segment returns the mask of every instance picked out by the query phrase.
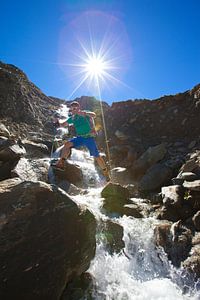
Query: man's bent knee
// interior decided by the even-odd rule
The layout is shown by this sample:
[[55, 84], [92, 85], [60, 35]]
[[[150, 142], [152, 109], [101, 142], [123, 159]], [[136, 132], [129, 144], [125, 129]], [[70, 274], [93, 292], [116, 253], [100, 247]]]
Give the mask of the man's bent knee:
[[73, 147], [73, 143], [68, 141], [67, 142], [66, 141], [64, 145], [65, 149], [73, 148], [71, 147]]

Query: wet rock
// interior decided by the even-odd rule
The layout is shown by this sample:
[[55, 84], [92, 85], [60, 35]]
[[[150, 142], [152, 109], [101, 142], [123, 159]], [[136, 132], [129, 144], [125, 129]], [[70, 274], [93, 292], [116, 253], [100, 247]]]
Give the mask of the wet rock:
[[125, 206], [124, 204], [123, 214], [128, 215], [126, 216], [131, 216], [135, 218], [143, 218], [144, 216], [142, 212], [141, 206], [140, 208], [137, 204], [126, 204]]
[[168, 221], [164, 224], [158, 225], [155, 229], [155, 234], [156, 244], [159, 246], [163, 247], [164, 251], [167, 253], [168, 257], [172, 262], [174, 266], [179, 267], [182, 261], [184, 261], [187, 257], [190, 251], [192, 244], [192, 235], [191, 230], [182, 225], [183, 224], [179, 221], [177, 222], [172, 224], [172, 226]]
[[0, 183], [0, 199], [1, 222], [0, 243], [0, 267], [1, 271], [0, 276], [1, 287], [0, 294], [0, 299], [15, 299], [16, 297], [20, 299], [45, 299], [54, 300], [59, 299], [67, 283], [75, 277], [86, 271], [95, 253], [95, 235], [96, 229], [95, 220], [93, 216], [88, 210], [78, 207], [62, 190], [50, 185], [40, 182], [20, 182], [20, 179], [15, 178]]
[[170, 206], [170, 205], [178, 208], [179, 207], [181, 206], [182, 201], [184, 193], [184, 189], [179, 185], [172, 185], [174, 186], [170, 186], [162, 187], [161, 192], [163, 199], [163, 204], [166, 206]]
[[119, 184], [109, 182], [103, 189], [101, 192], [101, 196], [106, 199], [106, 198], [111, 197], [115, 198], [116, 199], [121, 198], [126, 200], [129, 199], [130, 195], [128, 189], [124, 187], [123, 187]]
[[190, 254], [188, 258], [183, 262], [181, 266], [191, 275], [195, 282], [197, 282], [200, 278], [200, 240], [199, 233], [193, 237], [193, 246], [190, 252]]
[[107, 251], [111, 254], [115, 253], [119, 253], [125, 246], [125, 244], [123, 240], [123, 227], [117, 223], [112, 220], [107, 220], [107, 221], [102, 223], [102, 227], [97, 235], [97, 239], [99, 239], [105, 243]]

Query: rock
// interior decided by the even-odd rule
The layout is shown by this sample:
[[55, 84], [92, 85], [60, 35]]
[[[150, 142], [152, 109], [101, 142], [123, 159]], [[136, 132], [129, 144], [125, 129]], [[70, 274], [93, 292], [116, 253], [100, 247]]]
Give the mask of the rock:
[[9, 138], [10, 136], [10, 132], [9, 131], [4, 124], [0, 123], [0, 136], [3, 136]]
[[155, 230], [155, 234], [156, 244], [163, 247], [165, 252], [167, 253], [168, 257], [172, 262], [174, 266], [179, 267], [182, 261], [184, 261], [187, 257], [190, 251], [192, 244], [191, 245], [192, 239], [192, 235], [191, 230], [183, 226], [179, 220], [178, 222], [174, 223], [171, 225], [169, 222], [156, 226]]
[[184, 181], [184, 179], [177, 177], [173, 178], [172, 179], [172, 183], [175, 185], [182, 185]]
[[110, 183], [108, 183], [103, 190], [102, 189], [101, 195], [104, 199], [103, 203], [103, 207], [107, 212], [112, 213], [116, 213], [122, 215], [123, 215], [124, 207], [125, 203], [126, 205], [129, 198], [129, 190], [123, 187], [118, 184]]
[[115, 133], [116, 137], [120, 140], [127, 140], [129, 137], [121, 131], [120, 130], [116, 130]]
[[150, 168], [144, 176], [143, 176], [138, 185], [138, 189], [142, 192], [152, 191], [157, 190], [163, 185], [167, 183], [172, 176], [172, 170], [168, 167], [163, 164], [159, 163]]
[[129, 171], [125, 168], [120, 167], [116, 167], [111, 170], [111, 174], [112, 182], [114, 183], [118, 183], [122, 185], [123, 185], [127, 184], [131, 182], [131, 176]]
[[174, 222], [175, 222], [181, 219], [181, 215], [179, 210], [178, 209], [174, 209], [174, 207], [172, 206], [168, 206], [166, 207], [164, 206], [160, 208], [157, 211], [157, 218], [161, 220], [168, 220]]
[[61, 180], [63, 181], [58, 182], [58, 186], [70, 195], [75, 196], [75, 195], [79, 195], [87, 193], [87, 190], [86, 190], [79, 188], [71, 183], [65, 180]]
[[114, 221], [112, 220], [107, 220], [106, 222], [102, 223], [102, 227], [103, 227], [100, 232], [101, 233], [97, 233], [97, 239], [103, 240], [106, 246], [106, 248], [110, 254], [117, 253], [119, 253], [125, 246], [125, 244], [123, 240], [123, 227]]
[[180, 168], [181, 173], [187, 172], [191, 172], [197, 168], [198, 167], [198, 163], [196, 161], [196, 157], [195, 157], [193, 158], [192, 158], [187, 161], [186, 162], [181, 168], [181, 170]]
[[27, 153], [26, 158], [32, 158], [30, 159], [37, 158], [41, 158], [49, 156], [50, 154], [48, 147], [44, 144], [40, 143], [36, 143], [26, 140], [24, 142], [23, 140], [23, 145], [25, 148]]
[[123, 215], [124, 214], [128, 216], [131, 216], [135, 218], [143, 218], [144, 216], [142, 212], [141, 207], [140, 207], [136, 204], [128, 204], [124, 205]]
[[92, 214], [87, 210], [79, 207], [60, 189], [42, 182], [20, 182], [20, 179], [16, 178], [0, 182], [0, 209], [1, 213], [0, 250], [0, 267], [1, 271], [0, 276], [1, 287], [0, 294], [1, 299], [37, 299], [41, 299], [58, 300], [68, 282], [88, 269], [91, 260], [94, 256], [95, 252], [95, 237], [96, 229], [95, 220]]
[[193, 216], [192, 220], [196, 229], [196, 230], [200, 231], [200, 211], [199, 211]]
[[189, 146], [188, 144], [188, 149], [192, 149], [196, 144], [196, 141], [191, 141], [193, 142], [190, 142]]
[[17, 160], [21, 157], [25, 156], [26, 152], [25, 148], [22, 146], [17, 145], [19, 144], [15, 144], [1, 150], [0, 151], [0, 160], [2, 161], [6, 161], [13, 160], [11, 161]]
[[136, 160], [132, 168], [132, 172], [134, 176], [134, 178], [138, 179], [142, 177], [150, 167], [151, 167], [156, 163], [162, 159], [165, 155], [167, 150], [166, 149], [163, 143], [154, 147], [150, 147], [138, 160]]
[[68, 300], [66, 299], [73, 300], [88, 299], [92, 299], [95, 289], [96, 291], [95, 280], [90, 273], [86, 272], [86, 273], [81, 274], [81, 276], [77, 278], [76, 278], [68, 284], [60, 300]]
[[54, 169], [54, 171], [56, 178], [56, 184], [59, 184], [60, 181], [66, 180], [71, 183], [76, 185], [80, 185], [81, 187], [83, 180], [83, 174], [81, 169], [79, 166], [68, 161], [65, 161], [65, 170], [63, 171], [59, 171], [61, 170]]
[[187, 189], [191, 191], [198, 191], [199, 193], [200, 189], [200, 180], [196, 180], [191, 182], [185, 181], [183, 184], [183, 186]]
[[121, 198], [126, 200], [129, 199], [130, 195], [128, 189], [124, 187], [123, 187], [119, 184], [117, 184], [109, 182], [103, 189], [101, 192], [101, 196], [106, 199], [106, 198], [111, 197], [112, 197], [116, 199]]
[[11, 171], [11, 177], [19, 177], [21, 180], [26, 181], [37, 181], [38, 179], [36, 174], [34, 170], [29, 161], [25, 158], [20, 158], [16, 165], [15, 166]]
[[13, 168], [14, 163], [12, 161], [8, 161], [6, 162], [1, 162], [0, 169], [0, 180], [4, 180], [10, 178], [11, 176], [11, 171]]
[[200, 277], [200, 253], [197, 255], [193, 255], [189, 257], [182, 263], [182, 267], [185, 269], [186, 269], [187, 272], [192, 275], [195, 281], [197, 281]]
[[174, 186], [170, 186], [162, 187], [161, 191], [163, 199], [163, 203], [165, 206], [169, 206], [170, 205], [175, 207], [180, 208], [182, 201], [184, 193], [184, 189], [181, 186], [177, 185], [172, 185]]
[[191, 172], [184, 172], [180, 175], [180, 179], [181, 178], [184, 180], [189, 181], [193, 181], [197, 179], [197, 175]]

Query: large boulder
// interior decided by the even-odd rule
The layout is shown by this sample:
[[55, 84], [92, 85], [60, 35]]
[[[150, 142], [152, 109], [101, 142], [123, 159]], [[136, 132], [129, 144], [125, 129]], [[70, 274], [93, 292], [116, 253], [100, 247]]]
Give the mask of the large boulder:
[[103, 208], [110, 213], [116, 213], [123, 214], [124, 209], [124, 205], [128, 202], [130, 195], [129, 190], [119, 184], [109, 182], [104, 188], [101, 193], [101, 195], [104, 199]]
[[26, 152], [25, 148], [23, 146], [16, 143], [9, 146], [4, 148], [5, 149], [0, 150], [0, 160], [3, 161], [7, 161], [11, 160], [13, 161], [17, 160], [21, 157], [25, 156]]
[[130, 173], [126, 168], [122, 167], [116, 167], [111, 170], [111, 174], [112, 182], [114, 183], [118, 183], [122, 185], [123, 185], [127, 184], [131, 182], [131, 177]]
[[29, 158], [41, 158], [49, 156], [50, 153], [48, 148], [45, 144], [41, 143], [35, 143], [31, 141], [25, 140], [27, 141], [23, 141], [23, 145], [25, 148], [27, 153], [26, 157]]
[[135, 161], [133, 166], [132, 168], [132, 172], [135, 179], [139, 179], [145, 174], [147, 170], [159, 161], [163, 159], [167, 151], [163, 143], [158, 145], [153, 147], [149, 147], [145, 153]]
[[65, 180], [73, 184], [80, 186], [82, 186], [83, 182], [83, 174], [80, 166], [71, 162], [67, 161], [65, 161], [65, 167], [64, 171], [60, 171], [59, 169], [54, 168], [54, 172], [56, 180], [56, 184], [60, 185], [59, 184], [59, 182]]
[[21, 182], [19, 178], [15, 178], [0, 182], [0, 209], [1, 213], [0, 240], [0, 280], [1, 284], [0, 295], [0, 299], [31, 299], [44, 299], [55, 300], [59, 299], [67, 283], [72, 279], [87, 270], [91, 260], [94, 256], [95, 252], [95, 239], [96, 225], [94, 217], [87, 209], [78, 207], [68, 196], [65, 192], [55, 186], [40, 182], [30, 182], [32, 181]]
[[141, 179], [138, 185], [138, 189], [142, 192], [148, 192], [160, 189], [161, 186], [167, 183], [172, 176], [172, 170], [164, 164], [158, 163], [150, 168], [147, 172]]

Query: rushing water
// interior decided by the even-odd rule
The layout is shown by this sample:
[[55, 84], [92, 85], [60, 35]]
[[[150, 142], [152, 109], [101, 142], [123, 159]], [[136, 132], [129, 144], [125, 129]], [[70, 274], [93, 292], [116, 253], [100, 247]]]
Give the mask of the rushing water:
[[[122, 217], [114, 217], [111, 219], [123, 227], [124, 233], [123, 238], [125, 245], [124, 250], [119, 253], [110, 254], [103, 239], [97, 237], [96, 254], [88, 271], [92, 276], [94, 283], [94, 287], [90, 294], [90, 298], [86, 295], [80, 299], [85, 300], [91, 299], [94, 300], [173, 300], [190, 299], [195, 300], [200, 299], [200, 294], [196, 290], [194, 283], [190, 282], [188, 286], [188, 281], [181, 269], [174, 268], [168, 260], [163, 250], [155, 247], [154, 240], [154, 228], [159, 221], [153, 218], [148, 218], [138, 219], [131, 217], [124, 216]], [[100, 195], [105, 182], [101, 175], [97, 171], [94, 165], [93, 159], [89, 157], [88, 153], [83, 151], [73, 149], [70, 160], [82, 167], [85, 180], [85, 185], [89, 187], [87, 195], [73, 196], [75, 202], [86, 205], [95, 216], [98, 224], [105, 220], [110, 220], [111, 218], [105, 215], [102, 209], [103, 200]], [[90, 178], [94, 178], [94, 183], [95, 187], [90, 187]]]
[[[117, 254], [109, 254], [103, 240], [97, 238], [96, 254], [88, 271], [92, 274], [95, 282], [95, 287], [92, 293], [92, 299], [101, 300], [147, 300], [151, 299], [160, 300], [169, 300], [190, 299], [195, 300], [200, 299], [200, 295], [194, 288], [189, 288], [181, 270], [175, 269], [168, 260], [165, 254], [162, 250], [155, 247], [153, 235], [155, 225], [160, 221], [153, 218], [148, 218], [138, 219], [131, 217], [124, 216], [111, 219], [123, 226], [124, 234], [123, 239], [125, 243], [125, 249]], [[87, 195], [75, 196], [72, 198], [78, 203], [85, 204], [95, 216], [98, 222], [110, 218], [103, 213], [102, 206], [103, 200], [100, 194], [105, 182], [101, 176], [97, 172], [94, 166], [93, 159], [89, 158], [88, 153], [73, 149], [71, 160], [81, 166], [84, 172], [84, 176], [87, 184], [89, 178], [92, 176], [96, 181], [97, 188], [89, 187]], [[83, 299], [88, 299], [86, 295]]]

